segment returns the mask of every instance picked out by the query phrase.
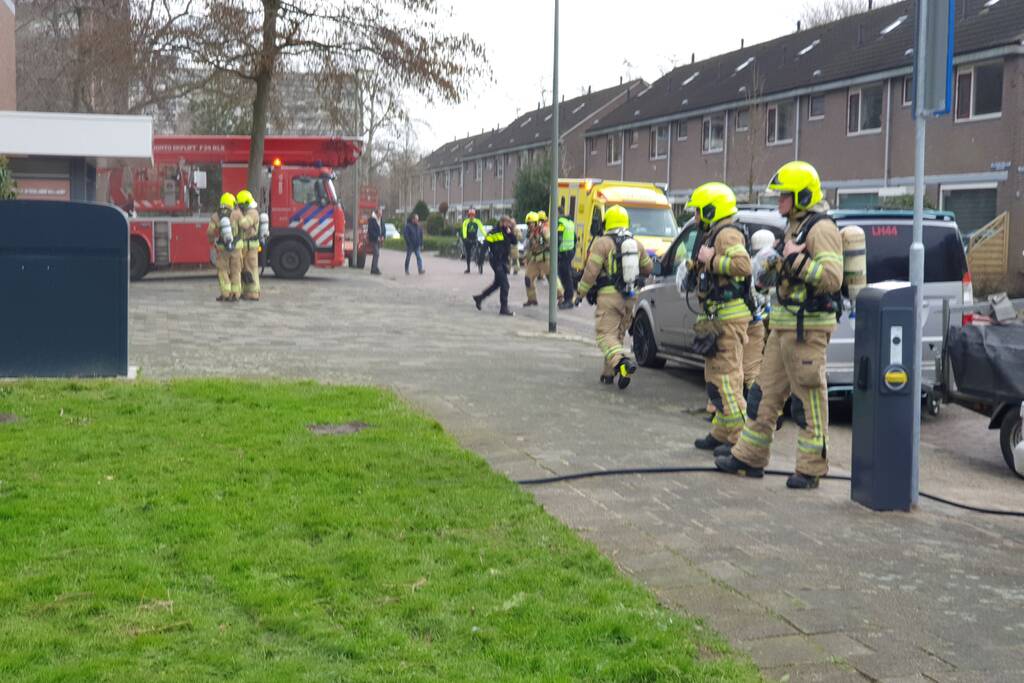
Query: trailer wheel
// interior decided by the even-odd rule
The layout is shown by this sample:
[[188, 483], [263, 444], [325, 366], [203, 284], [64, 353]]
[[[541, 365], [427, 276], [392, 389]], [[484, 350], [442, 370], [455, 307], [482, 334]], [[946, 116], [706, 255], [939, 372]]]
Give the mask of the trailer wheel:
[[1019, 477], [1024, 479], [1024, 445], [1022, 445], [1022, 420], [1019, 408], [1008, 411], [1004, 417], [1000, 429], [1000, 445], [1004, 460], [1011, 471]]
[[288, 239], [274, 243], [271, 247], [269, 256], [271, 266], [276, 276], [285, 279], [298, 279], [304, 276], [311, 264], [311, 256], [307, 247], [294, 239]]
[[145, 242], [139, 238], [132, 238], [130, 242], [130, 248], [129, 253], [130, 259], [129, 270], [131, 282], [140, 280], [145, 276], [149, 269], [149, 251]]

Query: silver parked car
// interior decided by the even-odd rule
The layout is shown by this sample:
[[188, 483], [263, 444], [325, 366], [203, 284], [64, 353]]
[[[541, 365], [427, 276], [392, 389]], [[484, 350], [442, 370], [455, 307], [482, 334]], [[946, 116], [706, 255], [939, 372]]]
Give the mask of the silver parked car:
[[[678, 264], [690, 255], [697, 232], [696, 224], [687, 224], [661, 260], [655, 263], [655, 273], [651, 281], [638, 295], [635, 318], [632, 325], [633, 349], [639, 364], [646, 367], [662, 367], [668, 359], [692, 367], [703, 368], [703, 358], [690, 350], [694, 338], [693, 326], [701, 308], [694, 294], [688, 302], [676, 289], [675, 274]], [[924, 226], [925, 265], [924, 318], [922, 353], [923, 382], [934, 382], [935, 361], [941, 348], [943, 299], [956, 305], [973, 303], [973, 292], [959, 230], [952, 213], [944, 212], [926, 212]], [[862, 226], [866, 234], [868, 284], [890, 280], [909, 280], [908, 257], [912, 236], [912, 212], [883, 210], [839, 211], [830, 212], [840, 228], [850, 225]], [[854, 320], [847, 311], [837, 326], [828, 350], [827, 374], [830, 395], [842, 395], [852, 391], [854, 356]], [[774, 208], [741, 209], [737, 218], [750, 234], [765, 227], [781, 237], [786, 222]]]

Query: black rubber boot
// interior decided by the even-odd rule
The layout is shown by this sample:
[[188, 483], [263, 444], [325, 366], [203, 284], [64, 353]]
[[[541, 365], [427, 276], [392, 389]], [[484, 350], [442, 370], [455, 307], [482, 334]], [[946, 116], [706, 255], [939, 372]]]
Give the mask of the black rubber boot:
[[713, 451], [717, 448], [723, 445], [728, 445], [727, 443], [719, 441], [709, 433], [704, 437], [695, 440], [694, 444], [697, 449]]
[[714, 448], [713, 453], [715, 457], [724, 456], [731, 456], [732, 454], [731, 450], [733, 445], [725, 443]]
[[715, 465], [717, 469], [723, 472], [753, 478], [761, 478], [765, 475], [763, 468], [757, 468], [747, 465], [730, 454], [727, 456], [717, 456], [715, 459]]
[[818, 487], [819, 483], [819, 477], [808, 476], [798, 472], [796, 472], [788, 478], [786, 484], [787, 488], [792, 489], [814, 489]]
[[600, 375], [600, 382], [603, 384], [610, 385], [614, 383], [614, 376], [608, 375]]
[[618, 388], [622, 390], [628, 387], [631, 381], [631, 375], [635, 373], [638, 367], [628, 358], [623, 358], [616, 367], [616, 372], [618, 384]]
[[473, 299], [478, 310], [482, 310], [482, 304], [483, 298], [478, 295], [473, 295]]

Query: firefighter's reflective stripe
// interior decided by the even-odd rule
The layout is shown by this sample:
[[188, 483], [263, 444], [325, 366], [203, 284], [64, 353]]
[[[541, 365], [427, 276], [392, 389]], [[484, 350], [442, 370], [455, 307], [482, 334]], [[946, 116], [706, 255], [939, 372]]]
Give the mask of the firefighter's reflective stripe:
[[713, 316], [713, 317], [722, 321], [727, 321], [751, 317], [750, 311], [746, 303], [743, 299], [732, 299], [734, 300], [720, 302], [710, 301], [705, 301], [705, 312], [698, 316], [698, 320], [705, 320]]
[[805, 278], [805, 282], [814, 285], [820, 282], [821, 278], [824, 273], [824, 264], [829, 262], [838, 264], [842, 268], [843, 260], [842, 256], [834, 252], [828, 251], [821, 251], [810, 261]]
[[737, 244], [728, 248], [724, 253], [715, 259], [716, 263], [713, 269], [717, 274], [726, 276], [730, 275], [733, 258], [740, 253], [745, 253], [745, 247], [741, 244]]

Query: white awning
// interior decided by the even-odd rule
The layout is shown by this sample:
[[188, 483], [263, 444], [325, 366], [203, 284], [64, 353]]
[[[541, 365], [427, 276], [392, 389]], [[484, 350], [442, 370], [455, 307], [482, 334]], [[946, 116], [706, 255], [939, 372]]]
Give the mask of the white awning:
[[127, 116], [9, 111], [0, 111], [0, 154], [12, 157], [63, 157], [101, 159], [137, 163], [141, 161], [152, 163], [152, 144], [153, 138], [152, 119], [148, 116]]

